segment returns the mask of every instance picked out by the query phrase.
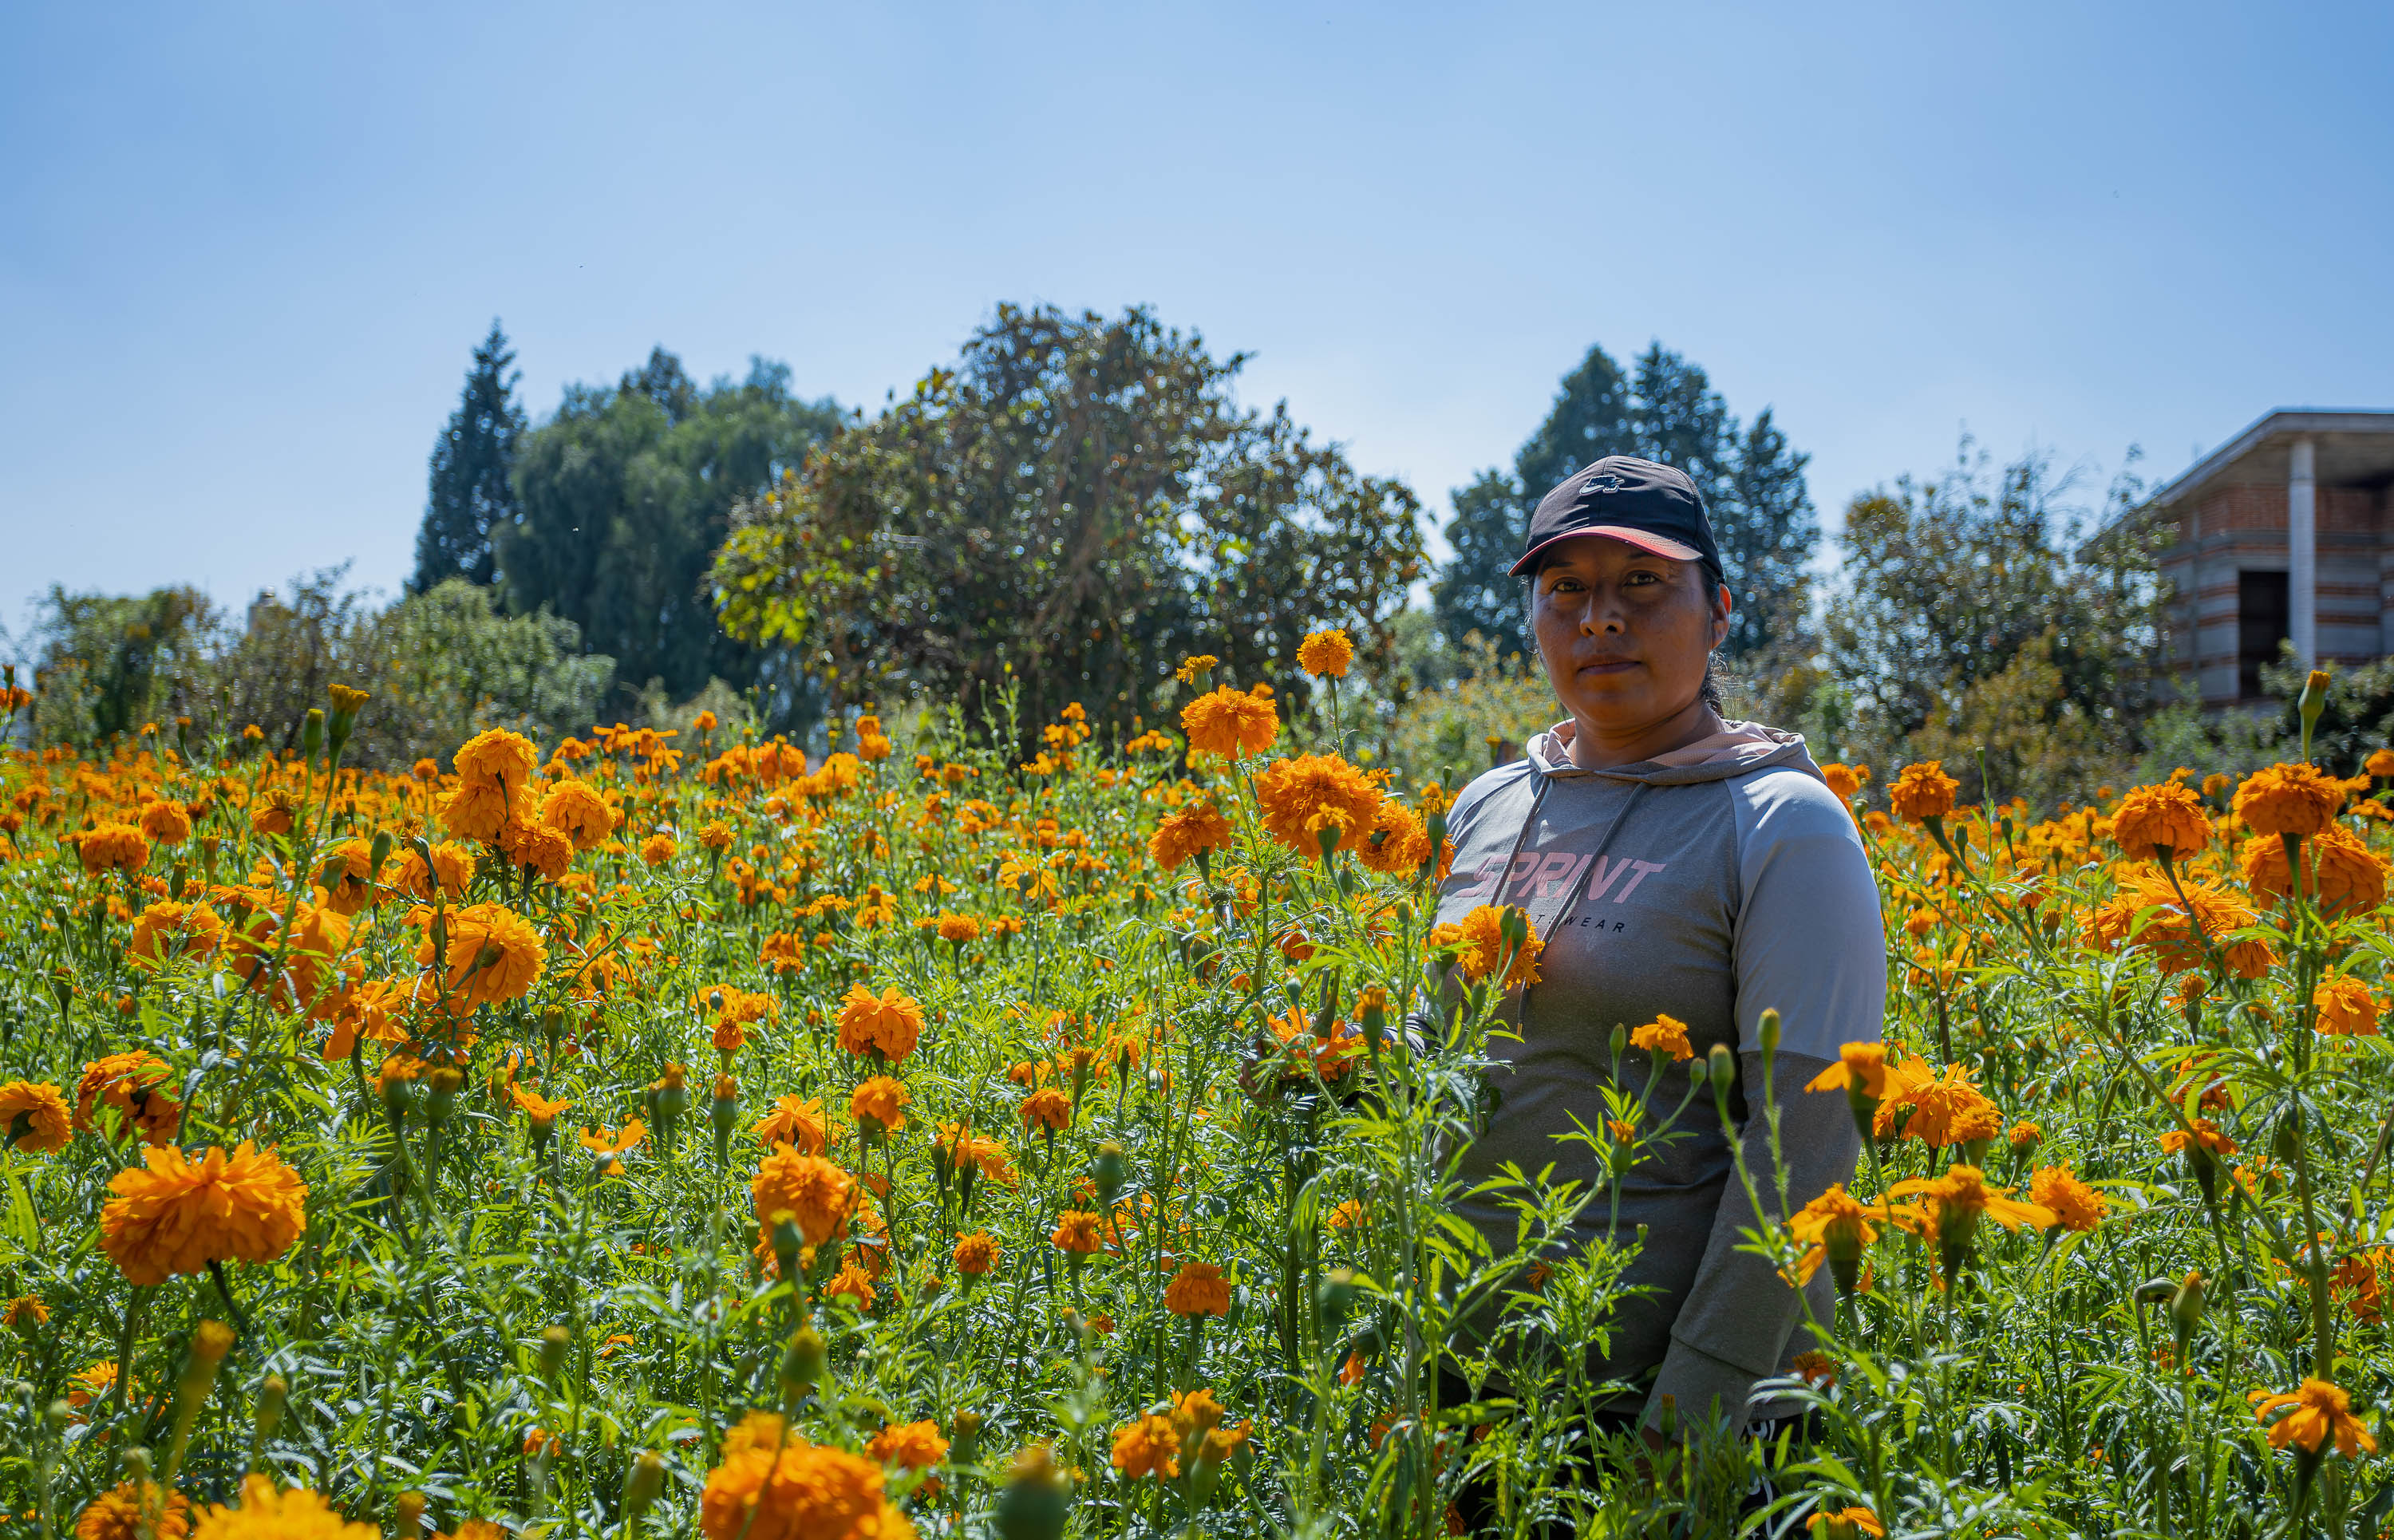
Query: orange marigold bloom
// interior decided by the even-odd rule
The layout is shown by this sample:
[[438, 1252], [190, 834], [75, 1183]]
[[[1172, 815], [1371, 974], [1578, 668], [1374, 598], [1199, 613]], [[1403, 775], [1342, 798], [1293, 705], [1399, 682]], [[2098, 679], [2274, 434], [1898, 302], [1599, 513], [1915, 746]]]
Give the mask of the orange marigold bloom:
[[1051, 1235], [1051, 1242], [1065, 1252], [1084, 1255], [1095, 1253], [1102, 1249], [1101, 1217], [1096, 1213], [1075, 1210], [1065, 1210], [1060, 1214], [1059, 1222]]
[[767, 1148], [790, 1147], [802, 1155], [822, 1156], [828, 1147], [827, 1129], [821, 1099], [804, 1099], [794, 1094], [782, 1096], [753, 1127], [757, 1143]]
[[[278, 940], [283, 917], [278, 907], [257, 907], [226, 935], [227, 966], [250, 988], [265, 994], [278, 1004], [298, 1003], [312, 1009], [332, 981], [333, 964], [347, 949], [351, 934], [350, 920], [332, 909], [303, 902], [292, 908], [287, 943]], [[278, 952], [281, 955], [281, 974], [273, 972]]]
[[1188, 1319], [1204, 1314], [1226, 1315], [1230, 1306], [1230, 1286], [1217, 1265], [1192, 1261], [1184, 1264], [1165, 1290], [1164, 1302], [1169, 1312]]
[[153, 1528], [148, 1532], [157, 1540], [185, 1540], [191, 1532], [191, 1502], [182, 1493], [164, 1494], [154, 1482], [137, 1483], [128, 1480], [97, 1495], [76, 1519], [73, 1529], [77, 1540], [139, 1540], [144, 1533], [144, 1507], [157, 1513]]
[[981, 924], [974, 915], [942, 912], [937, 918], [936, 929], [940, 939], [956, 945], [967, 944], [978, 939], [981, 932]]
[[1838, 1064], [1829, 1067], [1805, 1086], [1807, 1090], [1815, 1092], [1843, 1089], [1858, 1084], [1863, 1095], [1874, 1100], [1883, 1099], [1887, 1093], [1888, 1072], [1886, 1044], [1857, 1042], [1840, 1045]]
[[849, 1174], [827, 1159], [801, 1154], [784, 1145], [765, 1158], [752, 1180], [752, 1195], [757, 1219], [768, 1229], [785, 1214], [796, 1224], [807, 1245], [820, 1245], [842, 1232], [856, 1195], [856, 1182]]
[[150, 839], [137, 826], [120, 823], [103, 823], [79, 836], [75, 845], [85, 872], [95, 875], [111, 870], [138, 870], [147, 863], [151, 850]]
[[[2267, 944], [2256, 941], [2225, 942], [2228, 933], [2254, 924], [2255, 912], [2224, 889], [2206, 880], [2186, 882], [2184, 903], [2169, 882], [2153, 874], [2136, 874], [2122, 884], [2113, 897], [2090, 915], [2085, 928], [2088, 944], [2109, 953], [2126, 941], [2151, 952], [2163, 973], [2179, 973], [2205, 965], [2203, 940], [2187, 922], [2189, 906], [2201, 923], [2202, 934], [2225, 946], [2225, 960], [2230, 972], [2248, 979], [2260, 977], [2277, 959]], [[2151, 911], [2138, 929], [2138, 916]]]
[[907, 1424], [889, 1424], [868, 1443], [867, 1454], [886, 1466], [897, 1465], [917, 1471], [941, 1463], [947, 1456], [950, 1442], [940, 1434], [936, 1421], [924, 1420]]
[[1273, 762], [1255, 782], [1264, 830], [1285, 847], [1309, 857], [1321, 854], [1321, 830], [1335, 823], [1339, 833], [1335, 849], [1350, 851], [1362, 843], [1376, 823], [1385, 795], [1372, 778], [1336, 755], [1309, 755]]
[[188, 837], [191, 829], [191, 817], [183, 804], [170, 800], [159, 800], [146, 804], [138, 821], [141, 832], [159, 844], [175, 845]]
[[373, 1525], [349, 1521], [328, 1505], [319, 1493], [301, 1487], [278, 1490], [270, 1477], [251, 1474], [243, 1483], [241, 1503], [236, 1507], [212, 1506], [192, 1526], [190, 1540], [380, 1540], [379, 1531]]
[[1279, 730], [1276, 706], [1260, 688], [1255, 692], [1243, 692], [1224, 685], [1196, 699], [1182, 709], [1180, 721], [1191, 750], [1230, 759], [1263, 753], [1276, 739]]
[[1659, 1015], [1655, 1020], [1634, 1029], [1630, 1035], [1630, 1046], [1640, 1050], [1666, 1054], [1675, 1063], [1693, 1058], [1693, 1050], [1688, 1038], [1686, 1023], [1665, 1014]]
[[1940, 760], [1927, 760], [1905, 766], [1889, 790], [1890, 804], [1899, 816], [1914, 823], [1952, 813], [1960, 783], [1943, 772]]
[[1353, 643], [1344, 629], [1333, 628], [1309, 633], [1299, 645], [1296, 655], [1299, 665], [1309, 675], [1318, 678], [1345, 678], [1349, 671], [1355, 653]]
[[2235, 1154], [2240, 1150], [2234, 1139], [2222, 1132], [2208, 1118], [2195, 1117], [2190, 1120], [2192, 1135], [2181, 1128], [2174, 1128], [2158, 1135], [2158, 1141], [2164, 1152], [2174, 1154], [2186, 1151], [2190, 1146], [2198, 1146], [2220, 1157]]
[[465, 782], [437, 798], [434, 808], [444, 827], [457, 838], [494, 842], [510, 821], [511, 803], [521, 797], [498, 782]]
[[1111, 1463], [1127, 1478], [1133, 1480], [1151, 1475], [1167, 1478], [1178, 1477], [1180, 1437], [1168, 1417], [1148, 1413], [1133, 1419], [1114, 1433]]
[[287, 787], [276, 786], [270, 788], [250, 808], [249, 822], [253, 830], [262, 835], [278, 836], [289, 834], [295, 828], [298, 804], [294, 793]]
[[[521, 997], [531, 990], [546, 962], [546, 947], [531, 921], [504, 905], [485, 902], [469, 906], [450, 915], [446, 921], [446, 985], [453, 998], [467, 1005], [497, 1004]], [[432, 960], [429, 939], [418, 948], [418, 962], [429, 965]]]
[[2325, 1035], [2379, 1035], [2380, 1005], [2362, 981], [2345, 974], [2322, 981], [2314, 990], [2315, 1029]]
[[2231, 805], [2235, 813], [2254, 834], [2270, 836], [2288, 834], [2308, 836], [2332, 824], [2346, 799], [2342, 782], [2323, 775], [2311, 764], [2281, 763], [2254, 773], [2238, 787]]
[[845, 1296], [853, 1301], [856, 1309], [861, 1311], [871, 1310], [877, 1295], [871, 1282], [877, 1269], [870, 1270], [861, 1265], [851, 1254], [823, 1287], [826, 1298]]
[[536, 871], [549, 881], [559, 880], [571, 867], [575, 847], [562, 831], [541, 824], [510, 819], [500, 830], [494, 842], [511, 863]]
[[914, 1051], [925, 1021], [920, 1004], [893, 986], [886, 987], [877, 997], [862, 985], [854, 985], [845, 996], [837, 1018], [837, 1036], [840, 1047], [856, 1055], [876, 1050], [888, 1063], [900, 1063]]
[[138, 1128], [147, 1142], [155, 1145], [171, 1140], [179, 1130], [180, 1105], [167, 1089], [174, 1077], [170, 1066], [147, 1051], [136, 1050], [108, 1056], [87, 1064], [77, 1086], [73, 1125], [78, 1130], [95, 1127], [94, 1112], [102, 1102], [119, 1111], [126, 1128]]
[[[2282, 1449], [2292, 1442], [2310, 1454], [2322, 1454], [2327, 1444], [2348, 1459], [2377, 1451], [2376, 1441], [2351, 1413], [2349, 1394], [2332, 1382], [2306, 1376], [2297, 1391], [2275, 1395], [2261, 1391], [2252, 1392], [2257, 1419], [2268, 1426], [2268, 1437], [2273, 1447]], [[2283, 1413], [2272, 1421], [2272, 1413]]]
[[127, 948], [130, 957], [139, 966], [154, 966], [164, 955], [204, 956], [215, 951], [222, 940], [225, 928], [222, 919], [205, 903], [185, 903], [164, 899], [151, 902], [137, 918]]
[[[1428, 862], [1431, 854], [1427, 828], [1421, 817], [1411, 808], [1392, 798], [1384, 798], [1359, 848], [1358, 858], [1368, 869], [1387, 875], [1410, 875]], [[1444, 842], [1440, 871], [1434, 875], [1441, 878], [1452, 853], [1452, 842]]]
[[491, 729], [476, 735], [454, 752], [454, 762], [460, 780], [467, 783], [505, 786], [510, 793], [521, 793], [538, 771], [538, 754], [533, 745], [520, 734], [503, 729]]
[[2124, 796], [2112, 819], [2111, 836], [2129, 858], [2157, 861], [2165, 850], [2173, 861], [2184, 861], [2208, 845], [2211, 824], [2196, 792], [2177, 782], [2134, 788]]
[[781, 1428], [780, 1420], [757, 1414], [748, 1422], [770, 1421], [772, 1426], [739, 1439], [727, 1435], [721, 1465], [710, 1474], [702, 1494], [700, 1527], [707, 1540], [913, 1540], [914, 1529], [884, 1494], [886, 1473], [880, 1464], [843, 1451], [813, 1445]]
[[394, 885], [417, 899], [428, 902], [434, 898], [434, 882], [437, 877], [439, 891], [450, 898], [461, 897], [476, 874], [477, 862], [473, 852], [465, 845], [445, 841], [430, 847], [431, 865], [428, 871], [423, 857], [411, 849], [398, 859]]
[[959, 1271], [969, 1276], [982, 1276], [993, 1270], [1000, 1258], [1002, 1248], [994, 1239], [984, 1231], [959, 1237], [953, 1253], [954, 1263]]
[[1807, 1248], [1797, 1264], [1796, 1284], [1809, 1283], [1823, 1261], [1833, 1262], [1842, 1285], [1851, 1286], [1863, 1250], [1877, 1238], [1878, 1231], [1869, 1222], [1872, 1211], [1848, 1194], [1843, 1183], [1834, 1183], [1821, 1196], [1811, 1201], [1787, 1221], [1795, 1241]]
[[62, 1149], [70, 1142], [73, 1129], [72, 1119], [63, 1095], [56, 1085], [18, 1080], [0, 1085], [0, 1143], [27, 1152], [46, 1153]]
[[2075, 1231], [2093, 1231], [2108, 1213], [2108, 1200], [2081, 1180], [2068, 1165], [2038, 1167], [2031, 1178], [2030, 1202], [2053, 1212], [2057, 1227]]
[[678, 853], [677, 842], [669, 835], [659, 833], [648, 836], [639, 846], [638, 853], [645, 863], [651, 866], [661, 866], [670, 863]]
[[[2375, 909], [2386, 898], [2387, 866], [2361, 839], [2340, 825], [2330, 824], [2303, 843], [2304, 889], [2332, 916]], [[2249, 838], [2240, 849], [2240, 866], [2244, 882], [2254, 892], [2282, 899], [2290, 890], [2284, 840], [2277, 835], [2260, 835]]]
[[894, 1132], [905, 1125], [904, 1108], [911, 1103], [911, 1094], [900, 1081], [886, 1075], [876, 1075], [864, 1080], [851, 1092], [850, 1116], [861, 1124], [873, 1125], [884, 1133]]
[[1940, 1147], [1994, 1139], [2003, 1130], [2000, 1111], [1972, 1084], [1969, 1069], [1959, 1063], [1949, 1065], [1940, 1076], [1924, 1073], [1907, 1077], [1885, 1098], [1874, 1125], [1874, 1137], [1885, 1138], [1892, 1133], [1898, 1111], [1908, 1106], [1913, 1112], [1903, 1125], [1901, 1137]]
[[101, 1246], [134, 1285], [155, 1285], [170, 1276], [200, 1272], [213, 1261], [270, 1261], [289, 1249], [305, 1228], [306, 1183], [270, 1149], [262, 1152], [245, 1140], [230, 1155], [213, 1146], [195, 1163], [172, 1145], [150, 1148], [144, 1167], [119, 1172], [109, 1184], [115, 1194], [101, 1213]]
[[543, 795], [538, 810], [538, 822], [567, 836], [574, 851], [588, 851], [612, 836], [616, 821], [614, 811], [596, 789], [579, 779], [568, 778], [557, 782]]
[[1163, 818], [1149, 843], [1150, 859], [1165, 871], [1174, 870], [1202, 851], [1230, 849], [1234, 834], [1229, 822], [1210, 800], [1197, 799]]
[[1849, 804], [1860, 795], [1862, 784], [1871, 775], [1868, 766], [1848, 766], [1838, 762], [1820, 766], [1822, 778], [1840, 801]]
[[1019, 1116], [1027, 1128], [1044, 1127], [1051, 1131], [1062, 1131], [1070, 1126], [1073, 1113], [1072, 1102], [1060, 1088], [1050, 1086], [1033, 1092], [1020, 1106]]
[[1874, 1510], [1864, 1507], [1849, 1506], [1835, 1510], [1821, 1509], [1807, 1518], [1807, 1531], [1821, 1540], [1839, 1540], [1842, 1536], [1862, 1534], [1884, 1537], [1886, 1530]]
[[[1505, 958], [1507, 946], [1501, 932], [1507, 908], [1482, 904], [1469, 911], [1457, 925], [1436, 927], [1431, 937], [1433, 945], [1454, 945], [1457, 950], [1457, 964], [1467, 980], [1475, 982], [1489, 976]], [[1521, 914], [1528, 937], [1510, 959], [1500, 986], [1508, 990], [1537, 982], [1541, 975], [1537, 960], [1543, 945], [1526, 912], [1509, 911]]]

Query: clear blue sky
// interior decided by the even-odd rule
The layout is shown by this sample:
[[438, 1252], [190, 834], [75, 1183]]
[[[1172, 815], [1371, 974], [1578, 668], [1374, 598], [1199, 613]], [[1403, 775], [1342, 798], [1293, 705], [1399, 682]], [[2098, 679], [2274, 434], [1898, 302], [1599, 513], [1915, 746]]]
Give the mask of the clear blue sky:
[[2394, 405], [2394, 11], [2381, 6], [1164, 6], [1112, 3], [982, 6], [12, 5], [0, 21], [0, 617], [54, 582], [122, 591], [188, 580], [235, 604], [296, 570], [352, 558], [357, 580], [393, 588], [410, 567], [428, 453], [476, 342], [495, 314], [518, 343], [528, 406], [546, 416], [568, 380], [611, 380], [662, 341], [700, 376], [742, 372], [751, 352], [788, 361], [800, 389], [870, 405], [942, 359], [1002, 299], [1112, 309], [1136, 301], [1254, 359], [1244, 387], [1415, 486], [1442, 519], [1448, 490], [1511, 454], [1591, 340], [1628, 356], [1657, 336], [1703, 364], [1743, 416], [1769, 403], [1801, 449], [1826, 523], [1858, 488], [1948, 462], [1965, 423], [2000, 454], [2038, 442], [2106, 476], [2132, 441], [2167, 475], [2273, 405]]

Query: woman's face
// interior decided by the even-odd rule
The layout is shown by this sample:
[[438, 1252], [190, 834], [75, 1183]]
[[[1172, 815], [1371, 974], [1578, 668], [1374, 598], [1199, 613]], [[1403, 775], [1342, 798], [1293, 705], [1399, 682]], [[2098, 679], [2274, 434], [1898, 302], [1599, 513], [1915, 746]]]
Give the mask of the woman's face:
[[1661, 725], [1700, 701], [1708, 653], [1727, 636], [1728, 611], [1716, 595], [1702, 564], [1653, 555], [1615, 538], [1585, 535], [1558, 545], [1533, 580], [1532, 612], [1534, 635], [1558, 699], [1572, 717], [1598, 732], [1615, 737]]

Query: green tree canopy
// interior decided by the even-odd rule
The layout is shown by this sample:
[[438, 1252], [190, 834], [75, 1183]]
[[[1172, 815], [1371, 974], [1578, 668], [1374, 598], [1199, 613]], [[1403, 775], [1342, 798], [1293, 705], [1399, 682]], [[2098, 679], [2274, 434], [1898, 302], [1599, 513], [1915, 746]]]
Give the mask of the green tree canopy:
[[514, 396], [520, 373], [508, 373], [515, 357], [496, 319], [486, 340], [476, 349], [457, 408], [453, 413], [430, 456], [428, 505], [417, 540], [416, 570], [408, 587], [420, 593], [453, 576], [486, 586], [494, 578], [493, 532], [514, 520], [516, 508], [511, 476], [525, 420]]
[[1794, 451], [1768, 408], [1743, 429], [1701, 368], [1655, 343], [1639, 358], [1632, 378], [1598, 346], [1564, 377], [1550, 414], [1520, 447], [1510, 472], [1491, 469], [1454, 494], [1454, 518], [1443, 530], [1453, 554], [1432, 586], [1433, 606], [1453, 645], [1476, 629], [1489, 638], [1518, 637], [1523, 623], [1519, 583], [1507, 575], [1537, 500], [1572, 472], [1610, 454], [1635, 454], [1676, 467], [1694, 480], [1711, 514], [1734, 601], [1730, 634], [1723, 652], [1745, 659], [1794, 638], [1805, 623], [1809, 596], [1806, 570], [1820, 535], [1803, 474], [1809, 457]]
[[1388, 655], [1390, 623], [1422, 561], [1417, 499], [1399, 481], [1359, 474], [1335, 445], [1315, 443], [1285, 413], [1240, 409], [1230, 393], [1243, 355], [1218, 358], [1140, 308], [1113, 318], [1007, 305], [967, 344], [954, 367], [935, 369], [881, 415], [840, 435], [744, 513], [714, 569], [725, 627], [743, 641], [790, 645], [839, 704], [881, 701], [916, 691], [980, 711], [1012, 672], [1030, 725], [1075, 702], [1117, 719], [1159, 711], [1184, 654], [1213, 653], [1239, 682], [1301, 688], [1293, 655], [1308, 630], [1343, 624], [1365, 654]]
[[792, 395], [788, 367], [757, 359], [744, 381], [697, 388], [675, 355], [660, 348], [613, 388], [571, 385], [556, 415], [524, 437], [515, 474], [517, 515], [495, 533], [498, 576], [509, 611], [525, 615], [546, 609], [574, 622], [587, 648], [615, 658], [619, 681], [635, 690], [652, 680], [675, 697], [691, 695], [715, 676], [743, 685], [756, 671], [757, 656], [719, 629], [705, 583], [737, 502], [767, 493], [840, 424], [840, 410], [828, 399], [808, 401]]

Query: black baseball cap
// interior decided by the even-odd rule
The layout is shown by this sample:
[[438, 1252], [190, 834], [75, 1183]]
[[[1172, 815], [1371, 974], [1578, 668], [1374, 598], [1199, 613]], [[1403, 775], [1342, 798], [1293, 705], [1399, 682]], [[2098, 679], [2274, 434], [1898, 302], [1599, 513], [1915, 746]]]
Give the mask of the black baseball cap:
[[1614, 538], [1673, 559], [1703, 561], [1716, 585], [1721, 581], [1722, 562], [1702, 496], [1690, 478], [1677, 468], [1628, 455], [1609, 455], [1573, 473], [1544, 495], [1531, 517], [1523, 552], [1509, 571], [1513, 576], [1527, 573], [1540, 551], [1561, 540], [1590, 535]]

